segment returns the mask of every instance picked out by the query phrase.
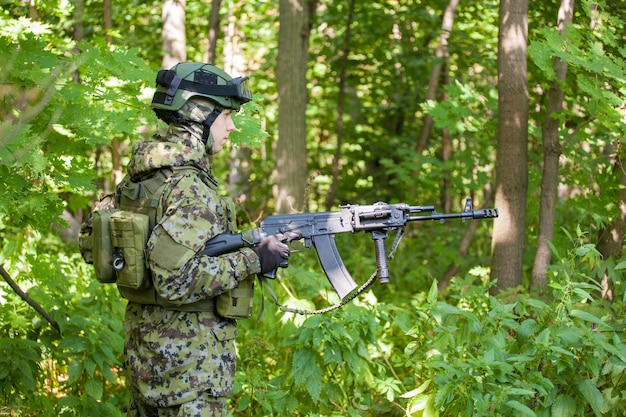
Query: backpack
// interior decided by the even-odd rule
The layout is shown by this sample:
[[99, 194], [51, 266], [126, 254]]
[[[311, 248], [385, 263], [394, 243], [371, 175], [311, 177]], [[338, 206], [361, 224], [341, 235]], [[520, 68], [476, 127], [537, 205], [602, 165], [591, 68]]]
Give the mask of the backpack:
[[[130, 301], [145, 304], [156, 304], [170, 309], [182, 311], [215, 311], [223, 317], [236, 319], [251, 317], [254, 292], [254, 279], [250, 278], [240, 281], [237, 287], [212, 299], [202, 300], [188, 305], [175, 305], [157, 294], [152, 281], [145, 254], [146, 245], [152, 229], [161, 217], [160, 201], [171, 187], [174, 173], [189, 169], [200, 175], [197, 169], [188, 167], [159, 170], [150, 177], [138, 182], [133, 182], [127, 176], [116, 188], [115, 192], [105, 196], [95, 203], [92, 211], [81, 226], [79, 234], [79, 245], [82, 256], [86, 263], [94, 265], [96, 279], [102, 283], [116, 284], [121, 295]], [[234, 225], [234, 210], [229, 209]]]

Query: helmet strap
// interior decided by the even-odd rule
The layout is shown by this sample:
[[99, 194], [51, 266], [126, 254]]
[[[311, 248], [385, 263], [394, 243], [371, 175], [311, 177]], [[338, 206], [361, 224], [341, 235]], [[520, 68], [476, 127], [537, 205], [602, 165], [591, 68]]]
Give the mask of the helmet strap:
[[216, 105], [213, 110], [202, 123], [203, 127], [203, 131], [202, 140], [205, 145], [206, 145], [210, 132], [210, 128], [216, 119], [223, 110], [221, 107]]
[[[189, 120], [184, 117], [178, 112], [167, 110], [159, 109], [155, 108], [154, 110], [158, 118], [162, 120], [168, 124], [170, 123], [183, 124], [198, 123], [193, 121]], [[221, 107], [216, 105], [212, 111], [202, 123], [203, 129], [202, 138], [202, 142], [206, 145], [208, 138], [210, 134], [210, 130], [211, 126], [219, 115], [223, 110]]]

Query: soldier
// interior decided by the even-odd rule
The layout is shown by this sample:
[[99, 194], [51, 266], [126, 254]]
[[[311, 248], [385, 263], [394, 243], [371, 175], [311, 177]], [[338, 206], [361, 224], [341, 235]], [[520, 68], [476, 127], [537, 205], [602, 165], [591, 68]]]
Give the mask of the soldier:
[[[169, 124], [166, 135], [136, 144], [128, 169], [128, 178], [135, 183], [154, 176], [156, 172], [167, 172], [165, 186], [159, 200], [155, 222], [145, 249], [151, 280], [149, 288], [121, 294], [129, 299], [125, 317], [125, 365], [131, 398], [128, 416], [182, 416], [189, 417], [226, 416], [226, 398], [232, 391], [236, 360], [234, 340], [237, 334], [237, 324], [230, 314], [217, 312], [216, 300], [238, 287], [251, 288], [254, 275], [287, 266], [289, 249], [280, 235], [265, 239], [257, 246], [214, 257], [202, 254], [205, 243], [215, 235], [234, 232], [236, 226], [232, 201], [219, 195], [210, 157], [223, 148], [235, 127], [231, 115], [252, 98], [247, 78], [233, 78], [214, 66], [198, 63], [180, 63], [170, 69], [159, 71], [152, 106], [158, 117]], [[152, 291], [152, 301], [143, 302], [146, 291]]]

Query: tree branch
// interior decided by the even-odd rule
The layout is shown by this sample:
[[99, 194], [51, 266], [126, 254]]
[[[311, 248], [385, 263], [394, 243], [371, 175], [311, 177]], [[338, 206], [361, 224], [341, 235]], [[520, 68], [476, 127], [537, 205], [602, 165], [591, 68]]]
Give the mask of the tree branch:
[[0, 274], [13, 290], [17, 294], [47, 320], [57, 332], [61, 333], [59, 325], [54, 318], [35, 301], [23, 291], [11, 277], [5, 269], [3, 265], [0, 265]]

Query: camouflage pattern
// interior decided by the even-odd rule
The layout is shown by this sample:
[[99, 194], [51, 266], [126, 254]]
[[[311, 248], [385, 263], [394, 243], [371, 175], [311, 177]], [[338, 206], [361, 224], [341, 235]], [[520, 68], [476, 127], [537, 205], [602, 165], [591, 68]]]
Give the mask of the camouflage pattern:
[[[184, 305], [212, 298], [237, 286], [238, 282], [260, 272], [260, 264], [255, 252], [248, 248], [218, 257], [209, 257], [201, 254], [205, 243], [214, 236], [235, 229], [232, 202], [218, 195], [205, 144], [201, 142], [202, 127], [170, 125], [166, 136], [136, 144], [128, 172], [136, 180], [159, 168], [193, 166], [200, 170], [175, 170], [165, 191], [160, 209], [163, 215], [154, 228], [147, 244], [146, 253], [155, 288], [159, 295], [175, 305]], [[236, 321], [222, 318], [213, 311], [199, 312], [173, 311], [157, 305], [145, 305], [129, 302], [125, 318], [125, 363], [128, 384], [134, 403], [146, 407], [166, 408], [179, 406], [205, 397], [226, 397], [231, 393], [235, 369], [235, 338], [237, 334]], [[171, 414], [204, 416], [214, 414]], [[205, 110], [191, 108], [192, 112]]]
[[[214, 141], [212, 137], [205, 145], [201, 140], [203, 129], [201, 124], [181, 125], [170, 124], [169, 128], [165, 139], [138, 142], [135, 146], [128, 168], [128, 172], [133, 181], [139, 181], [144, 176], [154, 170], [165, 167], [172, 167], [193, 166], [207, 173], [213, 183], [217, 185], [213, 174], [212, 167], [207, 156], [214, 154]], [[208, 100], [199, 98], [187, 101], [179, 111], [183, 118], [201, 123], [212, 111], [215, 106]]]
[[130, 409], [128, 415], [130, 417], [148, 416], [167, 417], [222, 417], [227, 415], [227, 405], [225, 399], [213, 397], [205, 394], [202, 394], [194, 400], [185, 403], [179, 406], [164, 408], [156, 408], [143, 405], [135, 400], [131, 399]]

